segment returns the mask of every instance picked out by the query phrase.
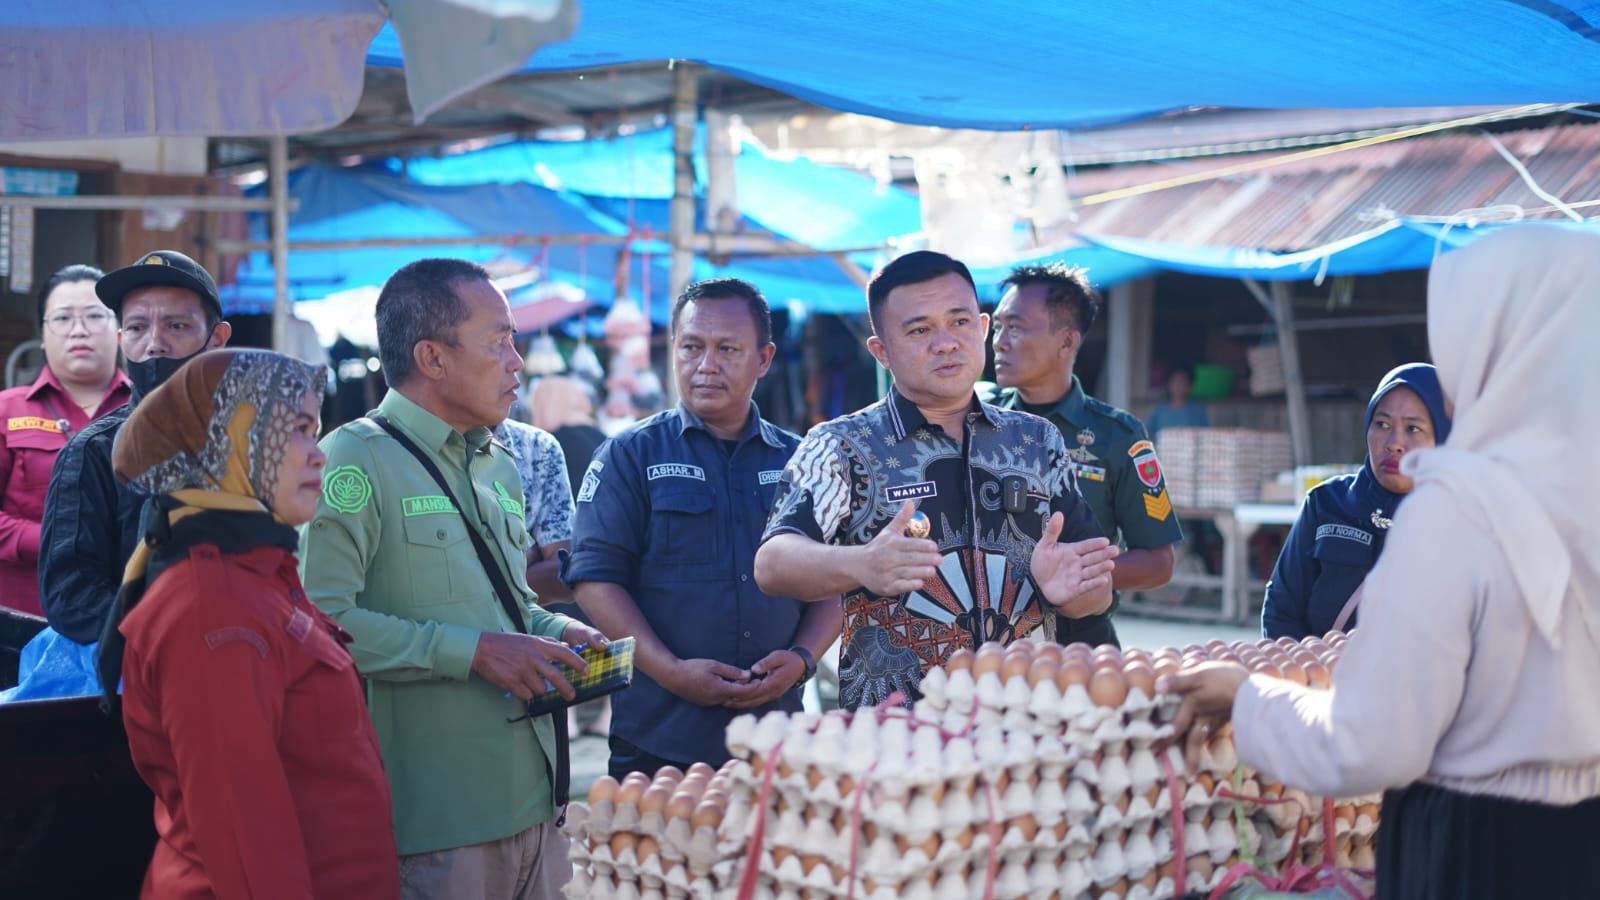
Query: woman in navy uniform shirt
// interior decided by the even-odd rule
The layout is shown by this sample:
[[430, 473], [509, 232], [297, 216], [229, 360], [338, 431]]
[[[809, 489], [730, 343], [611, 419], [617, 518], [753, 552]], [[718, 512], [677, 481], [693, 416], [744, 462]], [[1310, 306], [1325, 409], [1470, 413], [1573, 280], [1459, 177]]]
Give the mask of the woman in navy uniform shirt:
[[1267, 588], [1262, 616], [1263, 633], [1270, 638], [1320, 636], [1334, 629], [1336, 622], [1346, 629], [1354, 624], [1354, 613], [1339, 622], [1345, 606], [1378, 559], [1393, 513], [1413, 486], [1411, 479], [1400, 473], [1399, 464], [1404, 454], [1442, 444], [1450, 431], [1450, 420], [1434, 366], [1408, 363], [1386, 374], [1369, 402], [1366, 414], [1367, 458], [1360, 472], [1328, 480], [1310, 491], [1278, 559]]

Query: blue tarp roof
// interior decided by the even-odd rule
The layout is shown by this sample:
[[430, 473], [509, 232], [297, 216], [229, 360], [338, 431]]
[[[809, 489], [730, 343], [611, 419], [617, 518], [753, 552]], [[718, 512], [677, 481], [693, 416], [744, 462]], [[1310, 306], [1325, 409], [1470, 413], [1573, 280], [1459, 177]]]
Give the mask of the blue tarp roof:
[[[754, 144], [745, 144], [735, 162], [735, 183], [740, 211], [756, 225], [796, 241], [818, 248], [868, 247], [921, 230], [920, 202], [915, 194], [893, 185], [883, 185], [859, 173], [806, 160], [773, 158]], [[592, 196], [666, 200], [673, 195], [673, 171], [670, 129], [653, 129], [607, 140], [516, 142], [439, 158], [407, 160], [406, 176], [422, 184], [465, 185], [498, 182], [531, 182]], [[697, 182], [703, 186], [708, 179], [702, 140], [697, 141], [696, 164]]]
[[[828, 107], [917, 123], [976, 128], [1073, 127], [1130, 119], [1195, 105], [1271, 108], [1415, 106], [1590, 101], [1600, 80], [1600, 1], [1567, 0], [1303, 0], [1292, 5], [1262, 2], [1151, 3], [1109, 0], [1097, 3], [1041, 3], [1036, 0], [937, 0], [751, 4], [748, 0], [609, 0], [584, 4], [575, 37], [540, 49], [525, 71], [569, 70], [668, 59], [694, 60]], [[401, 64], [395, 33], [386, 27], [370, 45], [368, 59], [377, 66]]]
[[[525, 184], [497, 184], [446, 186], [413, 184], [383, 169], [310, 166], [292, 174], [289, 191], [300, 205], [290, 218], [290, 241], [492, 235], [591, 234], [599, 238], [629, 234], [627, 200], [586, 196]], [[290, 297], [302, 301], [365, 286], [381, 285], [396, 269], [416, 259], [434, 255], [455, 256], [485, 263], [508, 256], [528, 266], [543, 259], [557, 279], [582, 286], [598, 307], [610, 306], [619, 242], [585, 246], [571, 244], [507, 247], [491, 244], [355, 248], [343, 250], [290, 250]], [[775, 305], [798, 303], [818, 312], [861, 312], [862, 292], [831, 259], [815, 257], [771, 258], [739, 257], [721, 266], [697, 258], [693, 277], [738, 277], [755, 282]], [[657, 324], [667, 321], [669, 264], [664, 240], [633, 241], [628, 290], [647, 304]], [[273, 286], [270, 254], [258, 252], [249, 255], [235, 284], [222, 287], [222, 299], [230, 312], [258, 312], [270, 309]], [[667, 201], [643, 200], [632, 203], [635, 226], [667, 232]], [[252, 237], [266, 237], [265, 215], [251, 216]], [[861, 260], [870, 269], [872, 258]]]

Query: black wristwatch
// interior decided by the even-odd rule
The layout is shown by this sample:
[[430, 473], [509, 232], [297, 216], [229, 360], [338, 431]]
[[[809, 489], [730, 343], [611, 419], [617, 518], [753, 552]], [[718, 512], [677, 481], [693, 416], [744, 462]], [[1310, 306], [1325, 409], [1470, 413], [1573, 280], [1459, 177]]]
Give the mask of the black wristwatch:
[[817, 663], [811, 652], [803, 646], [795, 645], [787, 649], [799, 656], [805, 664], [805, 675], [796, 685], [802, 685], [814, 677], [817, 671]]

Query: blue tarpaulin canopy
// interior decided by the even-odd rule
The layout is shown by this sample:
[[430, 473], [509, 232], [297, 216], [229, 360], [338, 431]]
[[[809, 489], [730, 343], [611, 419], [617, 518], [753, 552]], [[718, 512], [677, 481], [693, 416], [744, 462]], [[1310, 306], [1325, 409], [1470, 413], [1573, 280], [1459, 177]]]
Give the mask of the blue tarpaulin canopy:
[[[1000, 0], [979, 4], [958, 0], [751, 4], [746, 0], [609, 0], [584, 4], [574, 38], [542, 48], [524, 71], [568, 70], [671, 58], [691, 60], [832, 108], [916, 123], [972, 128], [1075, 127], [1130, 119], [1195, 105], [1271, 108], [1421, 106], [1593, 100], [1600, 77], [1600, 3], [1569, 0], [1309, 0], [1291, 5], [1263, 2], [1148, 3], [1113, 0], [1090, 4]], [[369, 62], [399, 66], [398, 44], [386, 28], [371, 44]]]
[[[523, 71], [560, 71], [670, 59], [692, 60], [830, 107], [915, 123], [1001, 129], [1086, 126], [1198, 105], [1270, 108], [1405, 106], [1591, 101], [1600, 78], [1600, 3], [1585, 0], [1314, 0], [1299, 2], [1077, 3], [862, 0], [777, 4], [730, 0], [595, 0], [581, 5], [575, 35], [534, 52], [540, 42], [561, 37], [572, 20], [569, 4], [538, 0], [233, 0], [8, 0], [0, 5], [0, 139], [54, 139], [160, 134], [276, 134], [332, 127], [353, 111], [361, 89], [360, 63], [394, 66], [413, 59], [413, 106], [424, 112], [461, 90], [523, 62]], [[390, 24], [369, 41], [386, 16], [405, 33], [406, 51]]]
[[[669, 303], [667, 243], [659, 239], [615, 240], [648, 227], [659, 235], [667, 231], [667, 201], [585, 196], [528, 184], [420, 185], [377, 167], [338, 168], [311, 166], [295, 172], [289, 190], [299, 205], [289, 221], [291, 248], [296, 241], [402, 238], [470, 238], [476, 236], [594, 235], [597, 243], [506, 246], [486, 243], [339, 249], [290, 249], [290, 298], [305, 301], [358, 288], [381, 285], [398, 267], [429, 255], [459, 256], [485, 264], [500, 259], [525, 268], [543, 264], [555, 279], [580, 286], [596, 305], [606, 307], [614, 297], [613, 276], [623, 244], [631, 245], [628, 291], [643, 301], [658, 324], [665, 323]], [[800, 304], [813, 312], [862, 312], [862, 290], [827, 257], [734, 257], [720, 264], [704, 258], [694, 261], [693, 277], [741, 277], [756, 283], [775, 305]], [[230, 312], [261, 312], [271, 308], [273, 284], [270, 255], [258, 251], [247, 258], [236, 283], [222, 288], [223, 302]], [[252, 216], [253, 237], [265, 234], [265, 216]], [[745, 221], [746, 230], [757, 230], [756, 222]]]

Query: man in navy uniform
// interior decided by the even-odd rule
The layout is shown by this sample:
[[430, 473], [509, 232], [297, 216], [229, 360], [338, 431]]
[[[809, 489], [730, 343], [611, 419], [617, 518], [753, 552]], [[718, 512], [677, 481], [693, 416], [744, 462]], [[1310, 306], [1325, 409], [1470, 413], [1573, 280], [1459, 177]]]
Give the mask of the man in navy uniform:
[[838, 603], [806, 604], [762, 592], [753, 578], [753, 559], [783, 470], [800, 439], [762, 419], [752, 397], [756, 382], [769, 370], [775, 351], [767, 302], [754, 286], [734, 278], [691, 284], [675, 303], [669, 339], [680, 405], [645, 420], [600, 448], [579, 485], [573, 546], [562, 573], [585, 613], [612, 639], [632, 635], [637, 641], [635, 681], [614, 699], [610, 771], [615, 776], [702, 761], [716, 766], [728, 758], [723, 739], [726, 724], [739, 713], [800, 709], [800, 689], [839, 632], [842, 616]]

